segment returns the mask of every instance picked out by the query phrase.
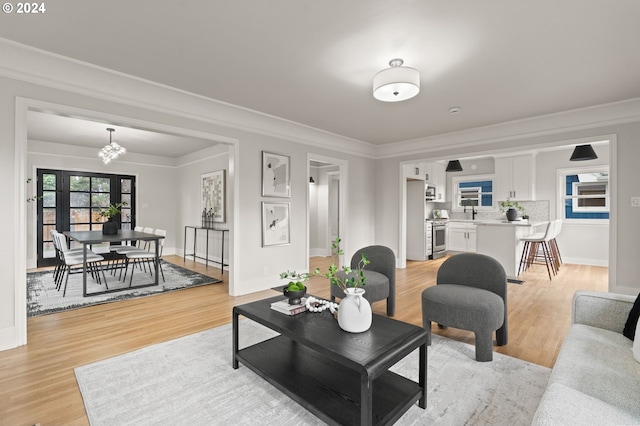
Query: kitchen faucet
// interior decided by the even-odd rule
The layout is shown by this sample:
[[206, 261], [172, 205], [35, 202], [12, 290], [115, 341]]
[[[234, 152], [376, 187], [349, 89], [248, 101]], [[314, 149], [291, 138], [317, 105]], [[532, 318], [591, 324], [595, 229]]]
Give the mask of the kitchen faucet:
[[[475, 217], [478, 212], [476, 211], [474, 206], [471, 206], [472, 208], [471, 212], [472, 216], [472, 220], [475, 220]], [[464, 209], [464, 213], [466, 213], [466, 207], [467, 207], [465, 204]]]

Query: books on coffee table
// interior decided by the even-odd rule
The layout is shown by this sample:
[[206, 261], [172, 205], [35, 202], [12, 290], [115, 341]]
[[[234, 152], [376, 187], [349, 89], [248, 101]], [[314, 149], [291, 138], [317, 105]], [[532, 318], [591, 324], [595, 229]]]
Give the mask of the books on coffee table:
[[271, 309], [284, 314], [289, 315], [295, 315], [307, 311], [306, 302], [306, 298], [302, 298], [300, 304], [292, 304], [294, 305], [289, 304], [289, 299], [285, 299], [275, 302], [271, 303]]

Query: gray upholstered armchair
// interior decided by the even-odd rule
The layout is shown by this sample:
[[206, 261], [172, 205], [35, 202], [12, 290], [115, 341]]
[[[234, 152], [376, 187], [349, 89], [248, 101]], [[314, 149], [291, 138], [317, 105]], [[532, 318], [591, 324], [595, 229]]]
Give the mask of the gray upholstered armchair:
[[[365, 292], [364, 297], [371, 303], [381, 300], [387, 299], [387, 316], [393, 316], [395, 312], [396, 281], [395, 260], [395, 255], [391, 249], [385, 246], [373, 245], [358, 250], [353, 256], [351, 260], [351, 268], [355, 269], [361, 258], [361, 253], [364, 253], [368, 260], [370, 260], [370, 264], [365, 267], [364, 272], [366, 278], [364, 288]], [[344, 292], [336, 285], [331, 285], [331, 301], [335, 301], [336, 297], [343, 299], [345, 297]], [[344, 276], [343, 271], [338, 273]]]
[[429, 287], [423, 291], [422, 298], [423, 325], [427, 331], [429, 344], [431, 336], [431, 322], [435, 322], [442, 326], [448, 326], [473, 331], [476, 339], [476, 361], [492, 361], [493, 333], [495, 329], [497, 345], [506, 345], [508, 340], [507, 307], [507, 279], [504, 269], [498, 261], [486, 255], [471, 253], [462, 253], [451, 257], [444, 262], [438, 270], [436, 286]]

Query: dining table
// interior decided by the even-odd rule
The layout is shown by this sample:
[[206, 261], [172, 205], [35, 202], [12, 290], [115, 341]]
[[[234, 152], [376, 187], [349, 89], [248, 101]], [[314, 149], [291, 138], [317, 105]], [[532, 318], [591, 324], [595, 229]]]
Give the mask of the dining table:
[[101, 231], [66, 231], [62, 233], [71, 240], [82, 244], [83, 250], [83, 264], [82, 268], [83, 282], [83, 297], [128, 290], [133, 287], [115, 288], [97, 292], [87, 293], [87, 253], [90, 248], [89, 246], [95, 244], [109, 243], [110, 245], [117, 244], [121, 244], [131, 241], [151, 241], [155, 242], [155, 267], [154, 282], [150, 283], [132, 286], [135, 288], [140, 288], [159, 285], [159, 268], [160, 246], [159, 241], [166, 237], [157, 234], [125, 229], [119, 229], [117, 234], [109, 235], [105, 234]]

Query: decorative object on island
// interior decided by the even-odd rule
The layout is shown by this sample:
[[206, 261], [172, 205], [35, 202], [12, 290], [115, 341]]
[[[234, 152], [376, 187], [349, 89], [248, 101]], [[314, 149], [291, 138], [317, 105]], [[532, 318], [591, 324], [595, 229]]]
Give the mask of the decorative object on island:
[[570, 158], [570, 161], [581, 161], [597, 159], [598, 158], [595, 152], [590, 144], [584, 145], [577, 145], [574, 150]]
[[290, 215], [290, 203], [286, 202], [262, 202], [262, 246], [284, 245], [290, 243], [290, 225], [289, 221]]
[[286, 198], [290, 197], [290, 157], [285, 155], [270, 153], [263, 151], [262, 154], [262, 196], [267, 197], [281, 197]]
[[379, 72], [374, 76], [373, 83], [373, 96], [378, 100], [385, 102], [397, 102], [407, 100], [416, 96], [420, 90], [420, 74], [418, 70], [408, 67], [403, 67], [403, 59], [396, 58], [389, 61], [390, 68], [385, 69]]
[[214, 223], [223, 223], [226, 221], [225, 217], [226, 207], [226, 171], [225, 169], [201, 175], [201, 188], [202, 228], [213, 228]]
[[451, 160], [453, 161], [449, 161], [446, 168], [446, 172], [459, 172], [463, 171], [463, 169], [459, 160]]
[[505, 201], [501, 201], [500, 204], [501, 211], [506, 214], [507, 219], [510, 221], [515, 221], [517, 218], [519, 212], [522, 213], [525, 211], [524, 207], [520, 205], [517, 201], [511, 201], [509, 198]]
[[107, 218], [107, 222], [104, 222], [102, 228], [102, 233], [105, 235], [116, 235], [118, 232], [118, 225], [114, 217], [121, 213], [120, 208], [128, 203], [124, 202], [121, 202], [114, 205], [110, 205], [107, 209], [100, 212], [99, 215]]

